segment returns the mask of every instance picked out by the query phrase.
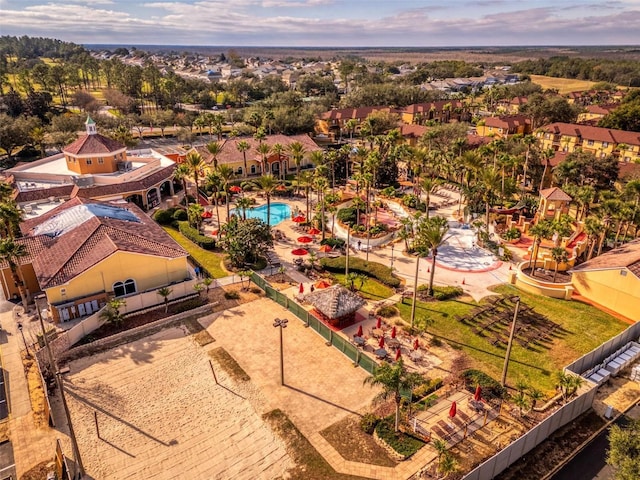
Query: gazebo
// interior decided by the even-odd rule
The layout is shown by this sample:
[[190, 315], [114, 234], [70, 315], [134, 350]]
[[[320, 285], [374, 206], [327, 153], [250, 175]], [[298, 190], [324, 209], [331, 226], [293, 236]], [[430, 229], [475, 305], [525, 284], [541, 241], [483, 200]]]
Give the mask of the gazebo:
[[335, 285], [328, 288], [316, 290], [304, 296], [304, 300], [310, 303], [323, 320], [334, 326], [340, 326], [348, 324], [354, 320], [356, 311], [366, 303], [363, 298], [340, 285]]
[[540, 205], [537, 212], [539, 220], [548, 219], [557, 219], [561, 216], [559, 215], [568, 213], [569, 207], [572, 197], [565, 193], [564, 191], [557, 187], [540, 190]]

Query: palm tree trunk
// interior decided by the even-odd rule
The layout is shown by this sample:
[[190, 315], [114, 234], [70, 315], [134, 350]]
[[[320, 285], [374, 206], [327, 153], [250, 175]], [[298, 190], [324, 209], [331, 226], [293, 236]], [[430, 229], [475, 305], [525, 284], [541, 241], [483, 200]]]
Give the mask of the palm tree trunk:
[[400, 407], [400, 400], [401, 399], [397, 398], [395, 404], [396, 402], [395, 423], [395, 432], [398, 432], [399, 430]]
[[416, 309], [417, 295], [418, 280], [419, 270], [419, 262], [420, 258], [419, 254], [416, 258], [416, 265], [414, 281], [414, 285], [413, 298], [411, 312], [410, 323], [412, 332], [414, 326]]
[[270, 194], [266, 194], [267, 208], [267, 224], [270, 228]]
[[429, 287], [428, 294], [433, 297], [433, 289], [435, 270], [436, 264], [437, 250], [434, 250], [432, 254], [433, 256], [432, 261], [432, 265], [430, 274]]

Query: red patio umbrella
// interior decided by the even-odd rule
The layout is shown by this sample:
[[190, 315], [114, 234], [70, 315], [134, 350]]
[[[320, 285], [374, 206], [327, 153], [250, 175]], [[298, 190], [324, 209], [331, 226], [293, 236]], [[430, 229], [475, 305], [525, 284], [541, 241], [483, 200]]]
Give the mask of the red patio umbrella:
[[457, 406], [455, 400], [450, 407], [449, 416], [451, 419], [455, 417], [457, 410]]
[[298, 238], [297, 237], [297, 241], [301, 243], [309, 243], [313, 241], [313, 240], [311, 237], [307, 236], [302, 236]]
[[229, 187], [229, 191], [233, 193], [239, 193], [243, 191], [241, 187], [236, 185]]
[[416, 338], [413, 343], [413, 348], [414, 350], [418, 350], [420, 345], [419, 346], [419, 342], [418, 338]]
[[363, 336], [363, 331], [361, 323], [358, 328], [356, 336], [361, 337]]
[[300, 283], [299, 288], [299, 292], [300, 294], [304, 293], [304, 287], [303, 283]]
[[376, 328], [381, 328], [381, 317], [377, 317]]
[[306, 217], [302, 215], [298, 215], [293, 218], [292, 221], [296, 223], [302, 223], [306, 222]]
[[327, 253], [332, 251], [334, 249], [329, 245], [326, 244], [321, 246], [320, 247], [318, 250], [323, 253]]
[[308, 252], [306, 249], [302, 248], [297, 248], [292, 251], [292, 254], [298, 256], [303, 256], [308, 254]]
[[309, 229], [307, 233], [310, 235], [317, 235], [321, 233], [322, 232], [318, 229], [314, 227], [313, 227]]
[[396, 338], [396, 326], [393, 326], [391, 332], [391, 338]]
[[385, 337], [381, 337], [379, 342], [379, 346], [380, 348], [384, 348], [385, 343], [384, 338]]
[[481, 387], [478, 385], [475, 391], [474, 395], [474, 399], [477, 403], [478, 402], [482, 401], [481, 392]]
[[401, 357], [401, 350], [399, 347], [396, 352], [395, 359], [397, 361], [399, 361]]
[[202, 218], [207, 219], [212, 218], [213, 215], [212, 212], [208, 211], [206, 211], [201, 214], [201, 216]]
[[277, 191], [284, 191], [288, 188], [284, 185], [278, 185], [276, 188]]

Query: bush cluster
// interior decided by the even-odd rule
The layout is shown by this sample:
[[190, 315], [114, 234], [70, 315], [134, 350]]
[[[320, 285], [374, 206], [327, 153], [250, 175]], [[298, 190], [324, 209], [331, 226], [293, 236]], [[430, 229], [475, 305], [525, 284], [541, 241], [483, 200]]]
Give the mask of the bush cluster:
[[479, 370], [473, 369], [468, 369], [461, 373], [461, 378], [464, 380], [466, 389], [471, 392], [475, 392], [476, 387], [479, 385], [482, 390], [482, 396], [485, 398], [504, 398], [507, 392], [506, 388], [501, 385], [501, 384], [485, 373]]
[[505, 240], [510, 241], [516, 240], [520, 238], [521, 236], [521, 231], [516, 227], [512, 227], [507, 230], [501, 235]]
[[433, 379], [429, 379], [424, 383], [413, 389], [412, 393], [414, 401], [421, 399], [430, 394], [441, 388], [443, 384], [443, 380], [440, 378]]
[[362, 416], [360, 421], [360, 425], [362, 430], [367, 434], [372, 435], [381, 418], [372, 413], [367, 413]]
[[392, 416], [380, 421], [375, 428], [377, 435], [388, 445], [401, 455], [408, 457], [412, 455], [426, 444], [418, 438], [402, 432], [394, 432], [394, 417]]
[[390, 318], [395, 316], [399, 313], [397, 308], [395, 306], [391, 305], [383, 305], [383, 306], [379, 308], [376, 312], [377, 315], [382, 317], [385, 318]]
[[198, 230], [190, 226], [187, 221], [178, 221], [178, 228], [181, 234], [202, 248], [208, 250], [212, 250], [216, 247], [216, 242], [214, 238], [210, 237], [200, 234]]
[[320, 244], [323, 245], [328, 245], [334, 248], [335, 249], [336, 248], [340, 249], [340, 248], [344, 247], [345, 243], [347, 243], [343, 239], [335, 237], [328, 237], [323, 240], [321, 240]]
[[228, 291], [224, 293], [224, 295], [225, 299], [230, 300], [235, 300], [240, 299], [240, 295], [239, 292], [235, 291], [231, 290], [233, 291]]
[[160, 209], [156, 211], [153, 217], [155, 221], [161, 225], [169, 225], [173, 223], [173, 221], [183, 221], [188, 219], [188, 214], [183, 208], [173, 207], [166, 210]]
[[[363, 259], [353, 257], [349, 259], [349, 270], [350, 272], [363, 274], [373, 278], [390, 287], [395, 288], [399, 287], [401, 283], [399, 279], [392, 274], [392, 270], [388, 267], [379, 263], [373, 262], [367, 262]], [[322, 267], [330, 272], [340, 273], [345, 271], [346, 257], [343, 256], [335, 258], [324, 258], [319, 261]]]
[[[461, 287], [451, 286], [433, 286], [433, 298], [439, 301], [443, 301], [447, 300], [461, 296], [464, 292]], [[423, 292], [428, 290], [428, 285], [420, 285], [418, 288], [418, 292]]]

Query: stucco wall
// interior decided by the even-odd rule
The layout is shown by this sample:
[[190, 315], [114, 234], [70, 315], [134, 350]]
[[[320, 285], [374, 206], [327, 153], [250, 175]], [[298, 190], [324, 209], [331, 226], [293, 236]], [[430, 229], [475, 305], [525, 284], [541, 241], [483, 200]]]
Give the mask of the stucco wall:
[[615, 269], [584, 272], [574, 272], [572, 276], [572, 282], [576, 290], [583, 296], [626, 317], [635, 321], [640, 320], [640, 279], [624, 267]]

